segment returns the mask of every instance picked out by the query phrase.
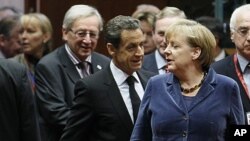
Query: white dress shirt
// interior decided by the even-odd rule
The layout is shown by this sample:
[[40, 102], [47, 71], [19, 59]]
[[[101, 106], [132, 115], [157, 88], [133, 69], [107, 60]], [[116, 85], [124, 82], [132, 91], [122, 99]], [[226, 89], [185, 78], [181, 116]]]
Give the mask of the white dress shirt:
[[[129, 93], [129, 87], [127, 83], [126, 84], [126, 80], [129, 75], [127, 74], [117, 67], [115, 65], [112, 60], [110, 64], [111, 71], [113, 76], [114, 76], [115, 81], [119, 89], [124, 102], [131, 118], [134, 123], [133, 114], [132, 105]], [[144, 90], [141, 83], [139, 78], [136, 72], [135, 71], [132, 75], [134, 76], [136, 80], [135, 85], [135, 89], [140, 98], [141, 100], [144, 94]]]

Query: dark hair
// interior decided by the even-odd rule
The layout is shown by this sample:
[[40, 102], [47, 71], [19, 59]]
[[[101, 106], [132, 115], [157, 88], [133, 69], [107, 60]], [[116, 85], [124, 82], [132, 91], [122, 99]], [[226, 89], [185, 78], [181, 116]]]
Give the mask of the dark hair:
[[11, 11], [16, 14], [20, 14], [21, 12], [17, 9], [15, 7], [7, 6], [3, 6], [5, 7], [0, 7], [0, 11], [10, 10]]
[[7, 17], [1, 20], [0, 21], [0, 34], [1, 34], [8, 38], [8, 37], [12, 36], [10, 34], [13, 28], [19, 25], [20, 23], [20, 16], [9, 16], [11, 17]]
[[104, 28], [104, 38], [106, 42], [106, 43], [110, 43], [113, 44], [114, 47], [118, 48], [121, 40], [121, 34], [123, 30], [132, 30], [139, 29], [140, 27], [140, 25], [139, 20], [136, 19], [129, 16], [127, 16], [119, 15], [108, 21], [108, 22]]
[[205, 26], [214, 34], [217, 39], [218, 37], [219, 42], [218, 44], [220, 48], [221, 46], [222, 48], [222, 42], [225, 35], [223, 29], [223, 23], [217, 19], [213, 17], [206, 16], [202, 16], [198, 18], [197, 17], [196, 21]]

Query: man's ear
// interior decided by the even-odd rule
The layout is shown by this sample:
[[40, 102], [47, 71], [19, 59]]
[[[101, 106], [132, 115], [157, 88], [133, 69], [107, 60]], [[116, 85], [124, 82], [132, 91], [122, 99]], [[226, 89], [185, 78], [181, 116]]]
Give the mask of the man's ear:
[[5, 45], [5, 40], [6, 40], [5, 36], [2, 34], [0, 34], [0, 47], [5, 46], [4, 43]]
[[62, 29], [62, 37], [63, 41], [67, 41], [68, 40], [67, 37], [67, 33], [68, 33], [67, 29], [63, 28]]
[[201, 54], [201, 48], [199, 47], [194, 47], [192, 53], [192, 59], [194, 60], [198, 59]]
[[106, 45], [109, 55], [113, 57], [116, 51], [116, 49], [113, 45], [112, 43], [107, 43]]

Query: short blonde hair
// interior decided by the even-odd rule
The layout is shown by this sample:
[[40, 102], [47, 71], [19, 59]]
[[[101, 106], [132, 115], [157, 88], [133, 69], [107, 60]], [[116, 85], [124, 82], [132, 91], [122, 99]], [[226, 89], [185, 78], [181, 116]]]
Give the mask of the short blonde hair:
[[186, 37], [188, 44], [192, 47], [199, 47], [201, 50], [201, 54], [198, 59], [199, 59], [200, 65], [201, 65], [203, 70], [206, 71], [209, 69], [211, 63], [213, 62], [214, 56], [213, 52], [216, 45], [216, 41], [214, 36], [210, 30], [204, 26], [195, 21], [191, 20], [183, 19], [181, 19], [169, 26], [170, 27], [166, 30], [165, 35], [166, 40], [167, 40], [171, 37], [172, 37], [176, 36], [180, 34]]
[[29, 24], [35, 25], [39, 26], [39, 27], [43, 33], [43, 34], [47, 34], [51, 37], [50, 38], [45, 44], [44, 42], [45, 49], [46, 47], [45, 51], [45, 55], [46, 54], [51, 51], [53, 50], [52, 47], [52, 38], [53, 30], [52, 25], [48, 17], [45, 15], [41, 13], [27, 13], [29, 14], [25, 14], [21, 16], [20, 21], [22, 27], [24, 27], [28, 25]]

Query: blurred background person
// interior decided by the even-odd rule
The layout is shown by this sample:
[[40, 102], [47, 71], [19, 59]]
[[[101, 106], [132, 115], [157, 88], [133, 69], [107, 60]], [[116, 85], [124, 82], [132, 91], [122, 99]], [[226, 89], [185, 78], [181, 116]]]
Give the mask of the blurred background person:
[[1, 90], [0, 95], [0, 138], [1, 141], [40, 141], [40, 137], [35, 107], [34, 99], [29, 82], [27, 76], [26, 72], [26, 68], [22, 65], [18, 63], [5, 59], [0, 58], [0, 86]]
[[15, 56], [18, 54], [22, 53], [21, 42], [19, 37], [20, 23], [20, 17], [17, 15], [13, 16], [10, 16], [6, 17], [1, 20], [0, 21], [0, 58], [10, 58]]
[[62, 26], [62, 37], [65, 42], [66, 43], [41, 59], [37, 65], [36, 70], [36, 94], [35, 94], [42, 121], [40, 123], [42, 135], [44, 141], [58, 141], [61, 136], [69, 115], [69, 109], [71, 108], [74, 96], [74, 86], [77, 80], [97, 72], [107, 66], [111, 59], [95, 51], [99, 38], [99, 34], [102, 30], [103, 26], [103, 20], [98, 10], [93, 7], [86, 5], [74, 5], [69, 8], [65, 14]]
[[51, 51], [52, 37], [52, 28], [51, 23], [47, 16], [41, 13], [29, 13], [21, 16], [20, 23], [21, 21], [21, 26], [20, 31], [19, 31], [22, 48], [23, 53], [18, 55], [11, 59], [23, 64], [28, 68], [28, 72], [27, 73], [34, 93], [35, 87], [35, 81], [34, 74], [36, 66], [36, 65], [41, 58], [45, 55]]
[[166, 47], [165, 38], [164, 39], [165, 30], [173, 23], [180, 19], [186, 18], [185, 12], [175, 7], [165, 7], [157, 14], [154, 23], [154, 28], [153, 37], [155, 44], [157, 48], [155, 51], [145, 56], [144, 59], [142, 68], [146, 70], [151, 71], [155, 73], [160, 74], [166, 73], [166, 66], [167, 62], [165, 59], [164, 55], [164, 51]]
[[0, 7], [0, 20], [1, 20], [6, 17], [18, 15], [20, 16], [22, 14], [17, 8], [10, 6], [3, 6], [5, 7]]
[[223, 49], [223, 45], [224, 39], [228, 37], [225, 35], [223, 27], [223, 23], [221, 22], [217, 19], [213, 17], [206, 16], [202, 16], [198, 18], [197, 17], [196, 21], [207, 27], [214, 35], [216, 40], [216, 45], [214, 55], [214, 61], [218, 61], [228, 56], [227, 52]]
[[153, 26], [155, 18], [155, 16], [160, 10], [156, 6], [148, 4], [142, 4], [138, 6], [136, 10], [132, 15], [132, 17], [138, 19], [140, 21], [140, 25], [143, 32], [145, 36], [144, 49], [144, 53], [145, 55], [150, 53], [154, 51], [155, 51], [156, 47], [154, 42], [153, 39]]
[[225, 58], [220, 61], [214, 63], [212, 66], [215, 70], [217, 73], [225, 75], [234, 79], [238, 84], [240, 89], [241, 97], [243, 104], [246, 120], [246, 124], [250, 125], [250, 4], [246, 4], [239, 7], [232, 13], [230, 21], [231, 40], [235, 45], [236, 49], [236, 53], [229, 56]]
[[213, 69], [210, 69], [210, 65], [213, 61], [213, 54], [216, 43], [214, 36], [206, 27], [194, 21], [183, 19], [169, 26], [165, 35], [167, 46], [164, 52], [166, 60], [168, 61], [167, 68], [169, 72], [164, 74], [155, 76], [149, 79], [146, 89], [140, 108], [137, 120], [131, 137], [131, 141], [171, 140], [204, 141], [225, 141], [229, 139], [226, 136], [230, 125], [237, 125], [244, 124], [244, 114], [238, 85], [233, 79], [216, 73]]

